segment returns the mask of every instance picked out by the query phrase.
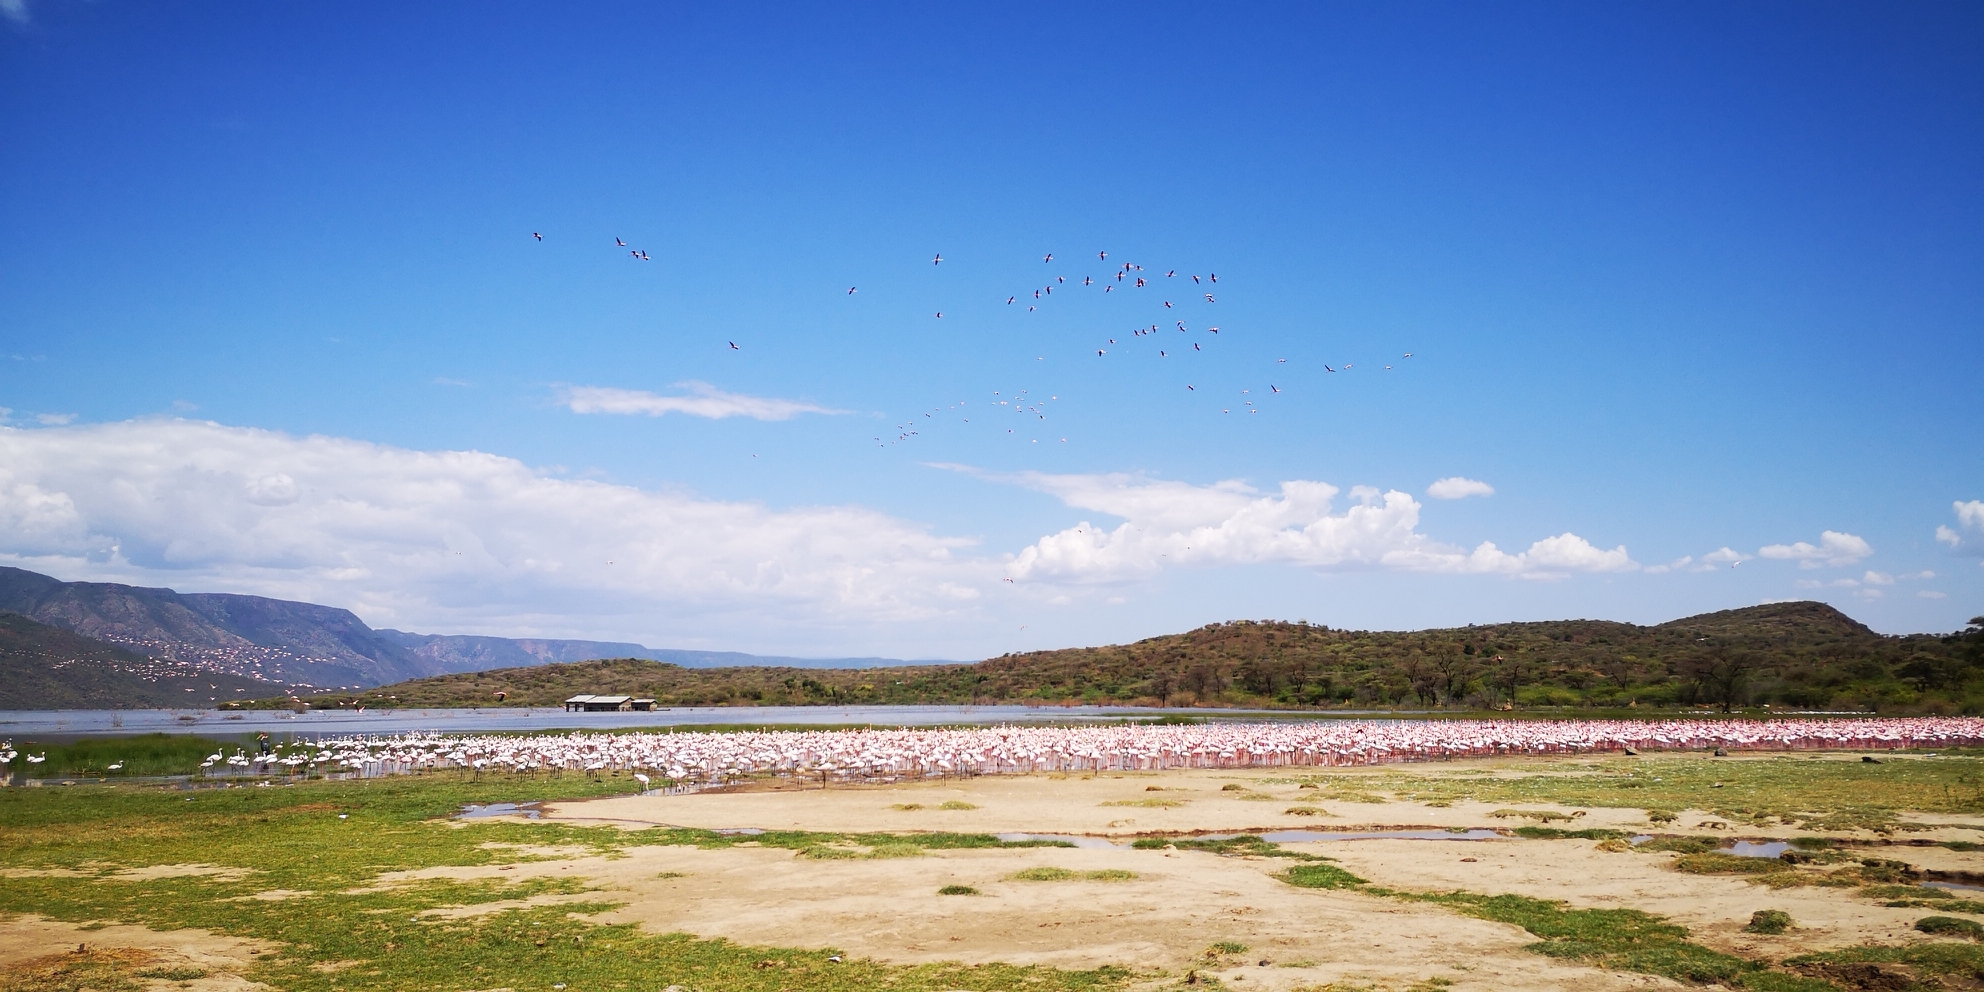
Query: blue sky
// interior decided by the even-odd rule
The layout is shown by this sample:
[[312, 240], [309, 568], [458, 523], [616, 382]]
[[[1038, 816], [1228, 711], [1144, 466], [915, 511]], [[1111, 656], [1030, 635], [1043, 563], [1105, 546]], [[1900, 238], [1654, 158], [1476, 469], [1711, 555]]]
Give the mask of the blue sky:
[[[1784, 598], [1823, 598], [1882, 631], [1950, 630], [1984, 610], [1984, 326], [1984, 15], [1970, 4], [1361, 5], [940, 8], [138, 4], [0, 2], [0, 497], [0, 560], [58, 575], [313, 599], [404, 629], [604, 637], [780, 653], [956, 657], [1123, 640], [1244, 616], [1384, 629], [1569, 616], [1653, 621]], [[1484, 482], [1493, 494], [1437, 499], [1438, 479]]]

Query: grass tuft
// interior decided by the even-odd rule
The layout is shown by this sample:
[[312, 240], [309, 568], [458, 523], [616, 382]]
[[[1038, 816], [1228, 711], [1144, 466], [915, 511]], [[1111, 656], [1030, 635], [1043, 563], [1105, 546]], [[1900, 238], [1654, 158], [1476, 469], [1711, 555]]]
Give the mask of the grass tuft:
[[1077, 880], [1100, 881], [1129, 881], [1139, 877], [1133, 872], [1116, 869], [1081, 871], [1051, 866], [1038, 866], [1019, 871], [1006, 876], [1008, 880], [1021, 881], [1070, 881]]
[[1325, 889], [1343, 889], [1354, 888], [1366, 884], [1366, 880], [1336, 866], [1317, 863], [1306, 863], [1294, 866], [1273, 876], [1286, 883], [1297, 887]]
[[1777, 935], [1785, 933], [1792, 925], [1792, 919], [1788, 913], [1778, 910], [1761, 910], [1754, 913], [1749, 923], [1743, 928], [1745, 932], [1767, 935]]
[[1931, 916], [1918, 920], [1914, 925], [1914, 929], [1923, 933], [1946, 936], [1956, 936], [1975, 941], [1984, 940], [1984, 925], [1970, 920], [1944, 916]]
[[978, 890], [970, 886], [958, 884], [952, 884], [941, 887], [938, 891], [938, 895], [955, 896], [968, 896], [980, 894]]

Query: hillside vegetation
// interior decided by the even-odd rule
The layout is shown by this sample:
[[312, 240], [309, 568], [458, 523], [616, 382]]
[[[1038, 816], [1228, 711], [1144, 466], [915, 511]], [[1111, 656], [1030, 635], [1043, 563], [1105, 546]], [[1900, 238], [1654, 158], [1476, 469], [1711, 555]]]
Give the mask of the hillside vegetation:
[[315, 706], [554, 706], [575, 693], [611, 693], [653, 697], [663, 706], [738, 705], [1073, 703], [1305, 708], [1578, 706], [1637, 707], [1780, 705], [1797, 709], [1984, 713], [1984, 617], [1956, 635], [1881, 636], [1827, 605], [1806, 601], [1725, 611], [1649, 626], [1586, 620], [1504, 624], [1412, 632], [1355, 632], [1299, 623], [1236, 621], [1122, 645], [1012, 654], [972, 664], [829, 670], [761, 666], [697, 669], [631, 658], [506, 669], [414, 680], [356, 694], [314, 696]]

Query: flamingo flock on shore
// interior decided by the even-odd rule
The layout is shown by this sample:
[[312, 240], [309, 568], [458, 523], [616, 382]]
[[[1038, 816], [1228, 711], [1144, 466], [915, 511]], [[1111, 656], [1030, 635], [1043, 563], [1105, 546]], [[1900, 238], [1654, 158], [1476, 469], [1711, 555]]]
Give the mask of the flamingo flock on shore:
[[1610, 721], [1344, 721], [1176, 726], [1035, 727], [703, 733], [639, 732], [528, 736], [416, 734], [334, 738], [289, 744], [271, 756], [214, 756], [206, 768], [226, 762], [233, 773], [295, 774], [310, 770], [368, 777], [443, 771], [519, 773], [651, 773], [679, 784], [709, 784], [752, 775], [782, 775], [845, 781], [1045, 772], [1360, 766], [1393, 762], [1515, 755], [1565, 755], [1640, 750], [1775, 750], [1933, 748], [1984, 744], [1984, 717], [1922, 717], [1918, 718]]

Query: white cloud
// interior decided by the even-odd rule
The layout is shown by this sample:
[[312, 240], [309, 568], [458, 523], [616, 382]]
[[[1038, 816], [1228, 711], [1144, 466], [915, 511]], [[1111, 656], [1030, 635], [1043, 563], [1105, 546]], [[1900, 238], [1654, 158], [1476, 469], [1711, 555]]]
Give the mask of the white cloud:
[[1466, 550], [1418, 533], [1420, 505], [1406, 492], [1369, 490], [1353, 501], [1325, 482], [1290, 481], [1267, 493], [1233, 481], [1201, 486], [1121, 475], [1024, 475], [989, 478], [1054, 494], [1069, 506], [1117, 517], [1107, 532], [1079, 523], [1006, 555], [990, 554], [971, 538], [943, 536], [916, 522], [851, 505], [779, 508], [565, 477], [501, 456], [476, 451], [419, 451], [337, 437], [303, 437], [197, 421], [161, 419], [29, 429], [0, 426], [0, 561], [69, 578], [248, 593], [344, 606], [376, 626], [537, 636], [581, 636], [819, 654], [882, 643], [968, 644], [1004, 610], [1075, 602], [1097, 583], [1149, 574], [1174, 565], [1229, 566], [1253, 563], [1541, 578], [1638, 568], [1622, 546], [1607, 551], [1567, 532], [1507, 553], [1489, 542]]
[[0, 15], [19, 24], [26, 24], [31, 20], [27, 0], [0, 0]]
[[1760, 549], [1758, 553], [1761, 558], [1798, 561], [1801, 568], [1816, 568], [1826, 565], [1838, 567], [1854, 564], [1872, 555], [1873, 549], [1862, 537], [1846, 533], [1829, 530], [1822, 532], [1820, 543], [1816, 545], [1805, 542], [1769, 545]]
[[77, 419], [77, 415], [73, 413], [45, 413], [36, 415], [37, 422], [50, 426], [58, 426], [70, 424]]
[[961, 466], [944, 466], [1054, 495], [1068, 505], [1123, 519], [1111, 529], [1083, 522], [1040, 539], [1014, 557], [1009, 571], [1014, 577], [1081, 582], [1123, 580], [1178, 565], [1291, 564], [1318, 568], [1373, 567], [1404, 571], [1556, 577], [1572, 572], [1606, 572], [1638, 569], [1623, 546], [1604, 551], [1570, 532], [1534, 542], [1527, 550], [1512, 555], [1487, 542], [1469, 550], [1438, 543], [1417, 531], [1420, 505], [1407, 493], [1358, 487], [1351, 490], [1358, 503], [1333, 513], [1337, 487], [1320, 481], [1285, 481], [1270, 495], [1234, 479], [1202, 486], [1122, 474], [1060, 475], [1032, 472], [1003, 475], [979, 473]]
[[1953, 508], [1957, 518], [1958, 527], [1953, 529], [1945, 525], [1938, 525], [1936, 532], [1936, 540], [1949, 546], [1960, 554], [1973, 555], [1984, 555], [1984, 500], [1954, 501]]
[[1428, 496], [1436, 499], [1455, 500], [1476, 496], [1485, 497], [1494, 495], [1495, 489], [1486, 482], [1455, 476], [1440, 479], [1431, 484], [1426, 491]]
[[1693, 556], [1684, 556], [1668, 563], [1650, 566], [1644, 570], [1649, 574], [1662, 574], [1683, 569], [1690, 565], [1694, 560]]
[[1868, 585], [1890, 586], [1895, 584], [1896, 580], [1893, 575], [1872, 570], [1868, 570], [1864, 574], [1861, 581]]
[[1665, 564], [1648, 567], [1646, 571], [1651, 574], [1658, 574], [1682, 571], [1700, 573], [1717, 571], [1726, 565], [1733, 567], [1754, 557], [1725, 546], [1699, 557], [1685, 556]]
[[690, 395], [665, 396], [646, 391], [594, 386], [567, 387], [562, 400], [574, 413], [589, 414], [595, 413], [658, 416], [673, 412], [714, 419], [742, 416], [764, 421], [782, 421], [804, 413], [837, 414], [845, 412], [802, 401], [750, 396], [725, 392], [699, 380], [676, 383]]
[[1934, 600], [1938, 600], [1947, 598], [1947, 594], [1941, 591], [1929, 590], [1921, 590], [1916, 593], [1918, 598]]
[[533, 623], [558, 623], [566, 634], [643, 635], [725, 622], [762, 640], [776, 627], [813, 630], [935, 617], [956, 610], [999, 581], [1001, 565], [981, 557], [960, 557], [974, 542], [932, 535], [924, 526], [858, 507], [834, 506], [783, 509], [546, 475], [509, 458], [473, 451], [417, 451], [340, 438], [306, 437], [185, 420], [162, 419], [33, 430], [0, 427], [0, 555], [16, 565], [80, 577], [246, 592], [347, 606], [378, 626], [410, 623], [525, 633]]
[[465, 380], [438, 376], [432, 379], [432, 384], [441, 386], [460, 387], [469, 387], [473, 384]]

